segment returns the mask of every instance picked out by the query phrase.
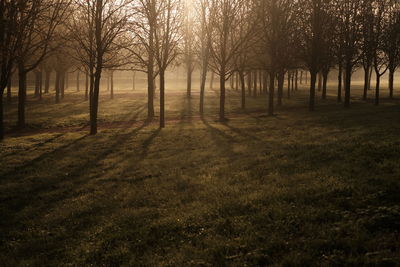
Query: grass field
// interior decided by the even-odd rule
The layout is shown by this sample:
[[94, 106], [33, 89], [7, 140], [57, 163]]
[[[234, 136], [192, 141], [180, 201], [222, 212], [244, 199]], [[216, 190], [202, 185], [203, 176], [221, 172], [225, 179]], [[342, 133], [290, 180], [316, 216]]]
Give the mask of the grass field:
[[53, 266], [60, 265], [83, 266], [256, 266], [260, 265], [293, 266], [361, 266], [396, 266], [400, 260], [400, 100], [383, 100], [379, 107], [359, 100], [360, 90], [356, 88], [352, 107], [346, 110], [336, 103], [333, 87], [326, 101], [318, 100], [316, 113], [307, 112], [307, 91], [300, 90], [271, 117], [265, 116], [267, 97], [248, 98], [248, 111], [240, 111], [239, 92], [229, 90], [227, 101], [227, 123], [216, 122], [218, 107], [217, 91], [208, 90], [206, 101], [206, 115], [203, 119], [198, 116], [198, 93], [188, 100], [183, 90], [167, 89], [167, 126], [160, 131], [157, 122], [146, 123], [146, 95], [144, 91], [117, 90], [114, 101], [105, 93], [101, 97], [98, 135], [90, 136], [85, 126], [88, 120], [87, 105], [81, 94], [68, 91], [63, 103], [56, 105], [52, 96], [46, 96], [42, 102], [29, 98], [27, 113], [28, 131], [12, 132], [16, 116], [16, 103], [9, 104], [6, 109], [8, 135], [0, 148], [0, 266]]

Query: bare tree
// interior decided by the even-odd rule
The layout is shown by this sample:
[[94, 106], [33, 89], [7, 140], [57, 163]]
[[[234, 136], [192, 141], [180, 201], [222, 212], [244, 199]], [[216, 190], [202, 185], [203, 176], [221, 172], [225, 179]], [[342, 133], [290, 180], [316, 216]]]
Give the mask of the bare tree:
[[199, 0], [196, 4], [196, 10], [199, 10], [196, 14], [199, 25], [198, 26], [197, 36], [199, 47], [197, 47], [198, 55], [199, 60], [201, 68], [200, 87], [200, 93], [199, 110], [201, 117], [204, 112], [204, 102], [205, 88], [207, 76], [210, 53], [211, 39], [209, 28], [211, 29], [210, 23], [210, 19], [212, 15], [210, 12], [210, 8], [208, 0]]
[[157, 7], [157, 2], [160, 0], [139, 0], [134, 2], [132, 8], [135, 15], [130, 21], [131, 27], [131, 31], [133, 35], [133, 39], [129, 50], [132, 55], [134, 65], [137, 71], [141, 71], [147, 73], [147, 79], [148, 99], [147, 103], [148, 109], [148, 120], [151, 120], [154, 116], [154, 107], [155, 79], [157, 75], [157, 71], [155, 68], [155, 40], [154, 42], [155, 29], [157, 26], [157, 18], [160, 11]]
[[190, 3], [186, 2], [184, 12], [184, 24], [182, 28], [184, 33], [182, 34], [184, 45], [184, 61], [186, 66], [187, 82], [187, 97], [190, 98], [192, 89], [192, 76], [195, 66], [195, 53], [194, 48], [195, 36], [193, 28], [194, 28], [194, 19], [193, 21], [194, 16], [193, 12], [194, 12], [193, 7]]
[[181, 38], [181, 26], [182, 22], [181, 13], [181, 0], [163, 0], [158, 3], [158, 7], [160, 11], [157, 20], [157, 26], [154, 34], [155, 38], [155, 58], [159, 69], [160, 87], [160, 128], [165, 128], [165, 71], [178, 54], [178, 45]]
[[21, 36], [21, 41], [16, 52], [17, 54], [17, 60], [16, 60], [19, 78], [18, 105], [18, 127], [23, 128], [25, 125], [25, 113], [26, 91], [26, 78], [28, 73], [38, 67], [40, 64], [54, 47], [51, 47], [50, 44], [54, 36], [55, 31], [65, 19], [70, 2], [70, 0], [57, 0], [53, 1], [39, 0], [31, 0], [29, 1], [20, 1], [19, 5], [20, 7], [19, 16], [20, 22], [16, 30]]
[[317, 74], [322, 70], [323, 60], [323, 54], [327, 55], [325, 41], [329, 39], [331, 32], [324, 28], [329, 22], [332, 19], [326, 14], [331, 11], [331, 7], [327, 1], [321, 0], [300, 0], [296, 7], [296, 11], [299, 27], [297, 27], [300, 47], [298, 55], [303, 61], [310, 73], [311, 78], [310, 85], [309, 110], [314, 112], [315, 106], [315, 86], [317, 78]]
[[376, 77], [375, 96], [375, 105], [379, 105], [380, 91], [380, 83], [381, 77], [385, 74], [389, 67], [389, 61], [388, 56], [385, 50], [385, 46], [387, 45], [386, 41], [384, 37], [384, 29], [386, 25], [387, 21], [388, 9], [388, 4], [386, 0], [375, 0], [373, 4], [373, 26], [374, 24], [372, 37], [373, 49], [373, 65]]
[[20, 43], [21, 39], [21, 35], [16, 31], [18, 23], [21, 23], [19, 15], [20, 11], [18, 1], [14, 1], [0, 0], [0, 62], [1, 66], [0, 81], [0, 142], [4, 137], [4, 116], [3, 97], [5, 88], [11, 83], [11, 79], [14, 63], [16, 59], [16, 53]]
[[222, 121], [226, 120], [225, 115], [225, 82], [228, 80], [235, 70], [235, 56], [241, 53], [245, 47], [245, 44], [255, 25], [250, 25], [244, 36], [237, 32], [238, 25], [240, 24], [242, 19], [250, 16], [245, 6], [247, 1], [241, 0], [212, 0], [211, 5], [212, 13], [213, 13], [210, 32], [211, 36], [210, 55], [211, 55], [210, 66], [213, 72], [219, 75], [220, 79], [220, 99], [219, 120]]
[[384, 33], [384, 38], [385, 42], [384, 48], [386, 53], [388, 57], [389, 79], [389, 97], [393, 99], [394, 83], [394, 74], [400, 63], [400, 4], [398, 1], [390, 0], [388, 4], [388, 13], [387, 22], [385, 26]]
[[79, 59], [88, 71], [90, 80], [89, 94], [90, 126], [90, 134], [97, 134], [97, 125], [98, 105], [101, 77], [103, 69], [114, 67], [115, 62], [120, 62], [115, 58], [122, 58], [127, 39], [125, 36], [127, 29], [128, 20], [130, 16], [128, 6], [132, 0], [98, 0], [94, 1], [82, 0], [75, 0], [75, 11], [70, 24], [71, 35], [73, 40], [77, 59]]
[[350, 107], [351, 80], [353, 72], [354, 72], [360, 60], [360, 45], [362, 34], [362, 14], [360, 11], [362, 7], [362, 0], [356, 0], [352, 1], [346, 0], [336, 0], [333, 2], [334, 6], [334, 13], [340, 33], [340, 42], [343, 49], [343, 64], [345, 76], [345, 98], [344, 105], [346, 108]]

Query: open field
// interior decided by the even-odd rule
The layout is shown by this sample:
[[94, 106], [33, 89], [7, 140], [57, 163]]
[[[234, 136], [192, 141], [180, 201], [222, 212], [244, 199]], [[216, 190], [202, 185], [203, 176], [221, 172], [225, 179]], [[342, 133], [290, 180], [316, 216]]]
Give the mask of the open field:
[[218, 91], [207, 90], [205, 118], [198, 117], [198, 92], [188, 101], [183, 90], [166, 90], [166, 129], [159, 130], [157, 122], [146, 122], [146, 91], [117, 90], [114, 100], [110, 100], [106, 92], [101, 96], [99, 116], [99, 135], [89, 136], [86, 127], [88, 119], [87, 104], [80, 93], [68, 91], [63, 102], [56, 105], [52, 96], [46, 96], [42, 102], [28, 98], [27, 117], [28, 130], [19, 133], [12, 130], [16, 117], [16, 99], [6, 107], [7, 136], [0, 148], [0, 266], [24, 265], [43, 266], [67, 265], [78, 266], [92, 265], [97, 266], [231, 266], [256, 265], [297, 266], [324, 265], [328, 266], [363, 265], [396, 266], [400, 260], [400, 100], [386, 100], [386, 91], [382, 90], [382, 104], [378, 107], [359, 100], [360, 88], [356, 87], [352, 107], [346, 110], [335, 101], [333, 86], [326, 101], [318, 99], [315, 113], [307, 112], [307, 92], [303, 87], [271, 117], [265, 116], [266, 96], [248, 98], [248, 111], [241, 111], [238, 91], [227, 90], [227, 123], [216, 122], [218, 107]]

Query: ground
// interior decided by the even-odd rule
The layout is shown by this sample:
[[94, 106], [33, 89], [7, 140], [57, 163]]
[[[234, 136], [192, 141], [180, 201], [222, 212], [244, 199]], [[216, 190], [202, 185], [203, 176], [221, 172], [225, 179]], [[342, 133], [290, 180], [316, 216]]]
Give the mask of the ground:
[[54, 104], [54, 95], [46, 96], [41, 103], [29, 96], [27, 115], [28, 130], [17, 132], [12, 130], [16, 116], [16, 103], [8, 104], [6, 110], [8, 133], [6, 140], [0, 143], [0, 266], [24, 265], [43, 266], [67, 265], [78, 266], [90, 265], [99, 266], [255, 266], [259, 265], [294, 266], [324, 265], [328, 266], [365, 265], [396, 266], [400, 259], [400, 101], [387, 101], [384, 90], [382, 104], [376, 108], [372, 102], [358, 100], [362, 90], [355, 88], [352, 108], [346, 109], [336, 102], [332, 85], [326, 102], [319, 99], [314, 113], [307, 112], [307, 91], [303, 88], [295, 93], [290, 100], [284, 99], [284, 107], [278, 108], [275, 116], [266, 116], [266, 96], [249, 97], [247, 111], [241, 111], [239, 92], [228, 90], [226, 123], [216, 122], [218, 107], [217, 91], [209, 90], [206, 99], [206, 115], [203, 119], [198, 116], [198, 92], [194, 93], [191, 100], [186, 99], [184, 90], [167, 90], [167, 126], [160, 131], [157, 122], [146, 123], [146, 96], [144, 91], [118, 90], [112, 101], [103, 90], [100, 106], [99, 135], [88, 136], [87, 121], [87, 105], [82, 94], [69, 89], [62, 104]]

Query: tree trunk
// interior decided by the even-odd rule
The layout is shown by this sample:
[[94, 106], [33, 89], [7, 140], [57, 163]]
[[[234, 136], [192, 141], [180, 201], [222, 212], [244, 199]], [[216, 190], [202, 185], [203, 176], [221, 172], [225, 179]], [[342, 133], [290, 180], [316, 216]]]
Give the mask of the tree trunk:
[[303, 82], [303, 71], [300, 71], [300, 84], [304, 83]]
[[270, 116], [274, 115], [274, 97], [275, 81], [275, 77], [276, 75], [274, 71], [272, 69], [269, 73], [270, 84], [269, 87], [269, 93], [268, 110], [268, 115]]
[[366, 100], [367, 98], [367, 93], [369, 84], [370, 74], [370, 67], [369, 65], [366, 67], [364, 67], [364, 81], [363, 96], [363, 100]]
[[67, 89], [69, 88], [69, 79], [68, 70], [64, 72], [63, 76], [64, 84], [66, 85], [63, 85], [63, 92], [65, 87], [66, 90]]
[[50, 79], [51, 71], [46, 70], [45, 73], [45, 94], [48, 94], [49, 92], [50, 83]]
[[220, 79], [220, 104], [219, 119], [222, 123], [225, 119], [225, 71], [224, 67], [221, 68]]
[[137, 72], [133, 71], [132, 82], [132, 90], [134, 91], [136, 88], [136, 73]]
[[34, 71], [35, 82], [35, 86], [34, 95], [35, 97], [39, 97], [39, 93], [40, 87], [39, 89], [40, 83], [39, 71], [35, 70], [37, 71]]
[[295, 79], [295, 73], [296, 72], [292, 73], [291, 78], [291, 91], [294, 91]]
[[[155, 77], [154, 76], [154, 38], [154, 30], [156, 26], [156, 25], [152, 24], [155, 22], [151, 22], [149, 26], [149, 56], [147, 68], [148, 91], [148, 114], [147, 118], [148, 120], [152, 120], [154, 116], [154, 90], [155, 92], [154, 81]], [[154, 8], [153, 4], [155, 3], [151, 2], [152, 9]]]
[[252, 76], [250, 71], [249, 70], [247, 78], [248, 88], [248, 95], [251, 96], [252, 94], [251, 90], [252, 88], [252, 79], [251, 75]]
[[284, 79], [284, 72], [282, 69], [278, 74], [278, 99], [277, 106], [282, 106], [283, 91]]
[[205, 90], [207, 74], [207, 66], [206, 59], [203, 59], [202, 70], [201, 76], [200, 93], [200, 102], [199, 107], [200, 115], [203, 116], [204, 112], [204, 102]]
[[298, 89], [298, 70], [296, 70], [295, 75], [295, 88], [294, 88], [296, 92]]
[[312, 113], [315, 109], [315, 91], [317, 76], [317, 72], [313, 71], [311, 71], [310, 74], [311, 78], [310, 89], [309, 108], [309, 109]]
[[65, 91], [65, 86], [66, 82], [65, 81], [67, 77], [66, 76], [66, 72], [62, 71], [64, 72], [61, 72], [60, 79], [61, 83], [60, 87], [61, 95], [61, 99], [64, 99]]
[[7, 102], [10, 103], [11, 103], [12, 99], [12, 90], [11, 92], [12, 88], [11, 90], [12, 86], [12, 79], [11, 74], [8, 80], [7, 87]]
[[106, 78], [107, 84], [106, 89], [107, 87], [107, 92], [111, 91], [110, 90], [110, 76], [109, 71], [106, 72], [107, 76], [107, 80]]
[[241, 83], [240, 78], [240, 74], [238, 73], [236, 73], [235, 78], [235, 89], [238, 90], [239, 90], [239, 84]]
[[244, 109], [246, 108], [246, 99], [245, 82], [245, 78], [244, 73], [245, 72], [241, 71], [238, 73], [239, 75], [241, 86], [241, 108]]
[[148, 84], [148, 119], [151, 120], [154, 116], [154, 76], [153, 67], [152, 63], [151, 65], [149, 64], [147, 76]]
[[214, 72], [211, 73], [210, 85], [210, 89], [213, 89], [214, 77]]
[[4, 90], [1, 90], [0, 88], [0, 141], [4, 139], [4, 115], [3, 98]]
[[92, 100], [91, 109], [91, 113], [90, 117], [91, 119], [90, 123], [91, 125], [90, 134], [93, 135], [97, 134], [97, 123], [98, 107], [98, 103], [100, 87], [101, 73], [101, 68], [97, 68], [95, 73], [93, 93], [91, 98]]
[[164, 70], [160, 70], [159, 74], [160, 90], [160, 128], [164, 128], [165, 126], [165, 74]]
[[338, 81], [337, 98], [337, 102], [341, 102], [342, 100], [342, 72], [343, 72], [342, 68], [342, 64], [340, 63], [339, 62], [338, 71]]
[[263, 81], [263, 90], [264, 94], [267, 94], [268, 90], [268, 73], [266, 72], [264, 72]]
[[389, 69], [389, 95], [390, 99], [393, 99], [394, 85], [394, 74], [395, 70], [393, 69]]
[[80, 90], [80, 74], [79, 70], [77, 70], [76, 83], [77, 92], [81, 91]]
[[288, 70], [287, 77], [287, 98], [290, 99], [291, 82], [291, 76], [289, 71]]
[[191, 64], [192, 64], [191, 62], [189, 67], [188, 65], [187, 74], [187, 97], [189, 98], [191, 97], [192, 85], [192, 71]]
[[24, 128], [25, 126], [25, 112], [26, 92], [26, 80], [27, 74], [23, 67], [20, 66], [18, 75], [19, 77], [19, 82], [18, 101], [18, 120], [17, 124], [18, 128]]
[[114, 79], [113, 72], [112, 70], [109, 74], [110, 83], [111, 93], [110, 91], [111, 95], [111, 99], [114, 99]]
[[42, 100], [43, 88], [43, 74], [41, 70], [39, 73], [39, 100]]
[[327, 93], [327, 84], [329, 71], [324, 71], [322, 75], [323, 77], [322, 93], [322, 99], [326, 99]]
[[257, 71], [254, 71], [253, 74], [253, 97], [256, 97], [257, 95], [257, 89], [258, 91], [257, 85], [258, 87], [257, 83], [258, 83]]
[[55, 89], [56, 103], [59, 103], [60, 101], [60, 77], [61, 75], [59, 71], [56, 71], [55, 84]]
[[318, 72], [318, 91], [319, 93], [322, 89], [322, 76], [321, 72]]
[[372, 75], [373, 69], [374, 68], [370, 67], [368, 85], [368, 90], [370, 90], [371, 86]]
[[377, 106], [379, 105], [380, 97], [380, 79], [381, 77], [379, 73], [377, 71], [376, 74], [376, 80], [375, 97], [375, 105]]
[[87, 72], [85, 74], [85, 98], [86, 102], [88, 100], [89, 90], [89, 79], [88, 75], [89, 76]]
[[345, 87], [345, 102], [344, 104], [345, 108], [349, 108], [350, 106], [350, 98], [351, 80], [351, 76], [352, 68], [350, 64], [348, 63], [346, 64], [345, 73], [345, 82], [346, 80]]

